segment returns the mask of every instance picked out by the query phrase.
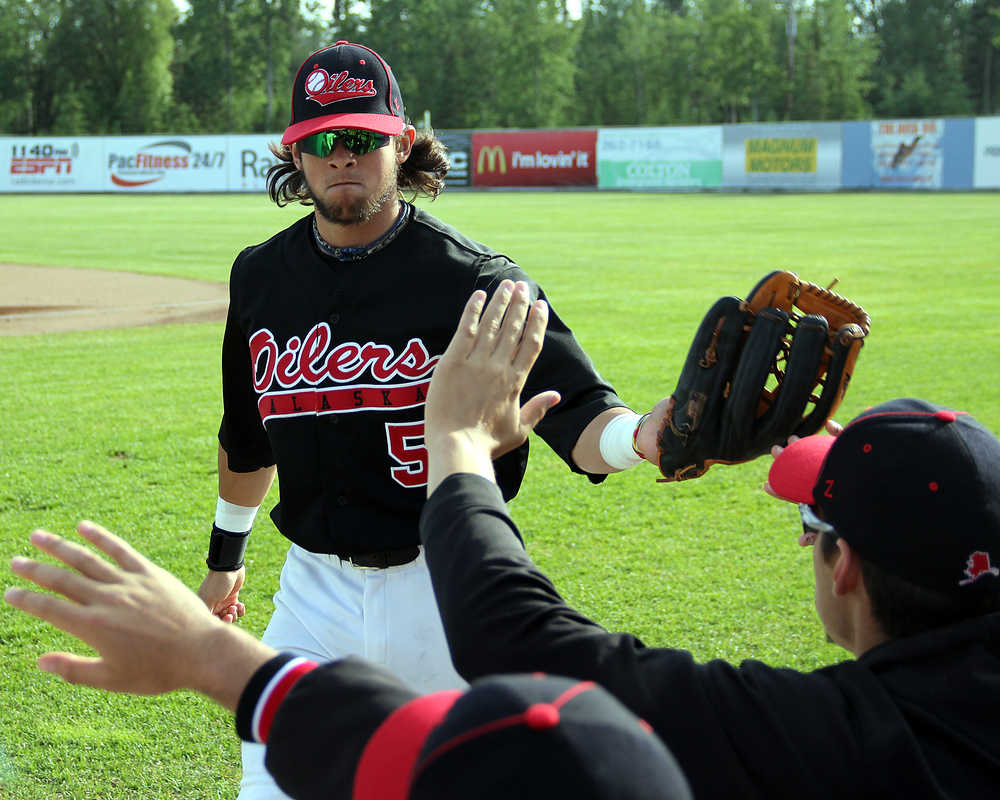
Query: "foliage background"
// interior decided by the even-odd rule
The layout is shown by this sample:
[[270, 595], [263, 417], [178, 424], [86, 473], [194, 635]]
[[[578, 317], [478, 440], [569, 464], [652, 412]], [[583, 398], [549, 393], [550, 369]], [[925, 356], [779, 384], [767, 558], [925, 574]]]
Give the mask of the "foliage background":
[[366, 42], [394, 65], [411, 118], [421, 120], [426, 109], [438, 129], [686, 124], [783, 120], [830, 120], [996, 114], [1000, 108], [1000, 0], [584, 0], [572, 15], [566, 0], [325, 0], [187, 0], [181, 9], [171, 0], [0, 0], [0, 132], [31, 135], [80, 134], [273, 132], [287, 125], [288, 91], [299, 64], [312, 50], [340, 39]]
[[[819, 283], [840, 278], [839, 289], [870, 311], [873, 327], [839, 418], [846, 420], [871, 404], [906, 393], [964, 408], [1000, 432], [1000, 267], [996, 236], [1000, 195], [919, 193], [799, 195], [447, 192], [428, 210], [513, 257], [537, 278], [599, 368], [635, 409], [646, 409], [670, 391], [702, 313], [722, 294], [745, 294], [769, 269], [790, 268]], [[219, 380], [220, 323], [0, 338], [0, 555], [29, 555], [28, 533], [37, 526], [67, 535], [84, 516], [107, 525], [194, 588], [200, 583], [216, 493], [215, 436], [221, 411]], [[808, 670], [841, 659], [845, 653], [825, 643], [812, 604], [811, 554], [796, 546], [797, 511], [761, 492], [770, 459], [712, 469], [697, 481], [658, 485], [653, 467], [641, 466], [594, 486], [569, 472], [541, 442], [534, 441], [526, 481], [512, 508], [532, 554], [571, 603], [612, 630], [632, 630], [650, 645], [688, 648], [699, 658], [754, 659]], [[14, 800], [231, 800], [240, 774], [238, 745], [229, 715], [191, 693], [140, 699], [72, 687], [34, 669], [35, 658], [49, 649], [83, 649], [45, 625], [0, 604], [0, 796]], [[79, 196], [0, 196], [0, 235], [5, 259], [17, 262], [152, 272], [225, 282], [232, 259], [245, 244], [264, 240], [304, 211], [300, 206], [276, 210], [264, 196]], [[286, 544], [261, 512], [248, 553], [245, 628], [260, 635], [268, 619]]]

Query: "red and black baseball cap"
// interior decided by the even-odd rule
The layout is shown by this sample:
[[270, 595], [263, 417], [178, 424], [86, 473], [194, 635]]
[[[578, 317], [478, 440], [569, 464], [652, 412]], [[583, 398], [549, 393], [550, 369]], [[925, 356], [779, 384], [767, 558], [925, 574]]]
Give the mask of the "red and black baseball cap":
[[388, 63], [375, 51], [363, 45], [338, 40], [335, 44], [314, 52], [300, 66], [293, 85], [290, 122], [280, 142], [287, 145], [318, 132], [340, 128], [356, 128], [391, 135], [400, 135], [405, 125], [405, 110], [398, 84]]
[[1000, 593], [1000, 440], [969, 414], [913, 398], [901, 398], [868, 409], [847, 425], [839, 436], [816, 435], [797, 440], [784, 449], [771, 466], [768, 482], [774, 493], [787, 500], [819, 508], [823, 519], [865, 559], [911, 583], [944, 592], [977, 593]]
[[475, 681], [466, 691], [452, 690], [420, 696], [393, 711], [369, 738], [355, 772], [352, 800], [526, 800], [571, 797], [577, 800], [612, 798], [619, 800], [688, 800], [691, 796], [688, 784], [672, 755], [648, 726], [597, 684], [538, 674], [495, 676]]

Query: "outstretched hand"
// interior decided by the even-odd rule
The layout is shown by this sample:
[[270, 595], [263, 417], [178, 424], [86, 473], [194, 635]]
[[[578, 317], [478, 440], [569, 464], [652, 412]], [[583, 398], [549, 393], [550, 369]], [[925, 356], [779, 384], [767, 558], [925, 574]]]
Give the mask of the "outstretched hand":
[[29, 539], [35, 547], [66, 565], [57, 566], [22, 557], [11, 559], [12, 572], [53, 594], [12, 587], [5, 592], [6, 602], [67, 632], [97, 650], [98, 657], [86, 657], [64, 652], [50, 652], [39, 657], [38, 668], [58, 675], [69, 682], [118, 692], [156, 694], [184, 688], [199, 690], [232, 709], [252, 672], [274, 652], [237, 628], [227, 625], [211, 614], [202, 601], [173, 575], [152, 563], [123, 540], [91, 522], [81, 522], [78, 527], [79, 534], [113, 560], [113, 564], [87, 548], [45, 531], [35, 530]]
[[467, 303], [455, 334], [437, 365], [429, 388], [425, 409], [425, 441], [429, 454], [428, 495], [447, 475], [457, 472], [475, 472], [493, 480], [492, 460], [519, 446], [551, 407], [560, 400], [556, 391], [542, 392], [521, 405], [520, 394], [529, 373], [541, 350], [548, 318], [548, 305], [542, 300], [531, 302], [528, 284], [504, 280], [487, 305], [485, 292], [475, 291]]

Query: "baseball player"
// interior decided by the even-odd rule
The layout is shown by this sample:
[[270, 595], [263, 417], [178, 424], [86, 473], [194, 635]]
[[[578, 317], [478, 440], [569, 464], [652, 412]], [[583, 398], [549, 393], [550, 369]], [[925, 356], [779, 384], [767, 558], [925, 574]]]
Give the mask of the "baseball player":
[[[277, 474], [281, 500], [270, 513], [277, 528], [291, 543], [263, 641], [276, 648], [321, 662], [354, 653], [386, 666], [423, 693], [464, 685], [451, 664], [418, 538], [417, 521], [426, 495], [427, 453], [423, 440], [423, 407], [431, 375], [453, 332], [467, 298], [476, 288], [509, 296], [516, 290], [543, 299], [543, 291], [510, 259], [469, 238], [401, 198], [404, 191], [434, 197], [442, 189], [447, 160], [439, 140], [408, 125], [396, 77], [380, 55], [363, 45], [339, 42], [307, 57], [293, 84], [291, 122], [274, 151], [279, 160], [268, 176], [269, 195], [279, 204], [298, 200], [315, 210], [265, 242], [241, 251], [231, 270], [229, 311], [222, 347], [223, 417], [219, 432], [219, 495], [200, 598], [225, 622], [245, 613], [238, 595], [245, 579], [244, 552], [255, 515]], [[563, 400], [538, 428], [539, 435], [575, 471], [599, 483], [607, 473], [637, 465], [654, 446], [657, 423], [631, 411], [599, 375], [566, 326], [554, 312], [528, 390], [557, 389]], [[262, 766], [262, 747], [245, 745], [240, 800], [282, 798]], [[517, 492], [529, 456], [526, 443], [496, 459], [495, 471], [507, 499]]]
[[[651, 724], [677, 758], [696, 798], [978, 798], [996, 796], [1000, 781], [1000, 457], [1000, 441], [968, 413], [905, 397], [867, 409], [847, 426], [830, 425], [833, 435], [809, 435], [776, 450], [767, 488], [774, 496], [797, 503], [802, 521], [800, 545], [814, 545], [815, 606], [828, 637], [856, 658], [805, 673], [752, 661], [696, 663], [687, 650], [646, 647], [631, 634], [610, 633], [568, 606], [526, 553], [518, 529], [507, 512], [490, 469], [490, 455], [523, 440], [555, 398], [548, 393], [515, 403], [544, 324], [544, 308], [524, 302], [503, 310], [493, 298], [474, 337], [457, 337], [438, 365], [425, 413], [430, 465], [429, 497], [419, 527], [455, 666], [470, 681], [487, 674], [539, 671], [596, 681]], [[485, 298], [472, 300], [462, 327], [474, 327]], [[525, 334], [505, 335], [505, 327], [527, 317]], [[491, 334], [504, 311], [499, 335]]]
[[[214, 617], [184, 584], [102, 527], [83, 521], [78, 532], [115, 563], [74, 542], [41, 530], [32, 533], [31, 543], [57, 563], [15, 557], [10, 568], [45, 593], [12, 587], [5, 592], [6, 602], [79, 638], [97, 652], [97, 658], [50, 652], [39, 657], [39, 666], [71, 683], [145, 695], [184, 689], [196, 689], [235, 713], [236, 730], [243, 739], [266, 744], [267, 768], [281, 787], [297, 800], [494, 800], [572, 797], [578, 800], [690, 800], [691, 793], [674, 759], [648, 727], [596, 684], [545, 675], [496, 676], [475, 682], [467, 689], [418, 694], [385, 669], [354, 656], [323, 664], [274, 650], [247, 633]], [[158, 613], [150, 619], [133, 609], [155, 603]]]

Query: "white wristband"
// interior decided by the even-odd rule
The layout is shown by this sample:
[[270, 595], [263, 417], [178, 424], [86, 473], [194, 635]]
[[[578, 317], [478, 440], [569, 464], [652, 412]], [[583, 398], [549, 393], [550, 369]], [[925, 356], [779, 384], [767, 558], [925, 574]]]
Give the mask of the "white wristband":
[[599, 445], [601, 456], [608, 465], [617, 469], [624, 470], [641, 463], [645, 460], [633, 450], [633, 438], [636, 427], [642, 419], [640, 415], [630, 412], [614, 416], [607, 424], [601, 434]]
[[251, 507], [237, 505], [224, 500], [220, 495], [218, 499], [214, 523], [219, 529], [233, 533], [243, 533], [251, 530], [259, 506]]

